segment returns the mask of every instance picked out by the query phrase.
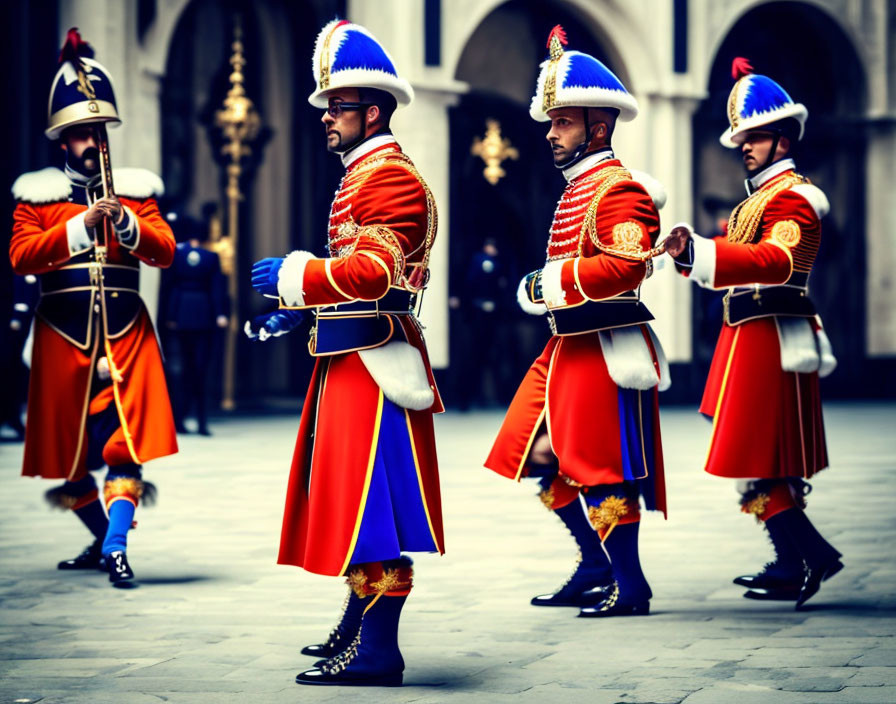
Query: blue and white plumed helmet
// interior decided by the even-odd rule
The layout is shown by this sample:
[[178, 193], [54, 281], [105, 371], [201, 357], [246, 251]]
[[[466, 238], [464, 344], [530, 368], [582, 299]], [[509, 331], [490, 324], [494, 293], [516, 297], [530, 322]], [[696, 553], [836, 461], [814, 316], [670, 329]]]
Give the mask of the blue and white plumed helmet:
[[60, 66], [51, 86], [48, 104], [48, 126], [44, 134], [53, 141], [60, 136], [63, 130], [76, 124], [104, 122], [116, 127], [120, 122], [111, 76], [103, 66], [92, 59], [93, 51], [87, 43], [82, 40], [76, 27], [68, 31], [65, 43], [59, 56]]
[[317, 38], [313, 58], [313, 74], [315, 82], [315, 90], [309, 97], [309, 101], [314, 107], [326, 108], [328, 104], [327, 93], [340, 88], [374, 88], [390, 93], [396, 100], [399, 106], [406, 106], [412, 102], [415, 93], [408, 82], [399, 76], [392, 59], [375, 37], [364, 27], [345, 20], [334, 20], [323, 27]]
[[552, 29], [548, 39], [549, 58], [542, 63], [535, 94], [530, 104], [530, 115], [535, 121], [545, 122], [550, 120], [548, 111], [562, 107], [580, 107], [611, 108], [619, 110], [619, 120], [626, 121], [634, 119], [638, 113], [638, 107], [635, 99], [626, 89], [618, 77], [601, 62], [588, 54], [576, 51], [564, 51], [563, 47], [567, 42], [564, 30], [559, 24]]
[[738, 56], [732, 63], [732, 78], [737, 80], [730, 93], [727, 104], [727, 114], [730, 126], [720, 137], [721, 145], [730, 148], [735, 148], [742, 144], [747, 132], [770, 126], [774, 123], [790, 118], [794, 119], [799, 125], [798, 139], [802, 138], [808, 113], [804, 105], [794, 102], [787, 92], [775, 81], [763, 75], [753, 73], [752, 67], [747, 59]]

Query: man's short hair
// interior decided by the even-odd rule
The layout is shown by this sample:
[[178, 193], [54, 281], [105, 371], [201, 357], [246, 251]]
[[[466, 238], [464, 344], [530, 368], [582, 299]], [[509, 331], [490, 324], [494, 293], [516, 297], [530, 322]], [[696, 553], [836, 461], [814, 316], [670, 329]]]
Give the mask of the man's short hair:
[[372, 88], [359, 88], [359, 102], [372, 104], [378, 107], [381, 115], [380, 120], [385, 127], [389, 127], [390, 121], [393, 114], [397, 107], [397, 100], [393, 95], [383, 90]]
[[620, 113], [619, 109], [607, 107], [600, 107], [598, 108], [591, 108], [588, 110], [594, 110], [601, 114], [597, 120], [590, 119], [590, 111], [589, 114], [589, 124], [593, 125], [597, 122], [604, 122], [607, 126], [607, 133], [605, 139], [608, 146], [611, 142], [611, 139], [615, 130], [617, 119]]

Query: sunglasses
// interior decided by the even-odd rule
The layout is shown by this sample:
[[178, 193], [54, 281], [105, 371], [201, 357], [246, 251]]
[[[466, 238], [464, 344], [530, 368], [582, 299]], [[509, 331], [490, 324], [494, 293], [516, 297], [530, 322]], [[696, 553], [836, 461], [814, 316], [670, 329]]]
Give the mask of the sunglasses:
[[329, 105], [326, 111], [331, 117], [339, 117], [344, 111], [357, 110], [361, 110], [371, 106], [372, 104], [368, 103], [354, 102], [340, 102]]

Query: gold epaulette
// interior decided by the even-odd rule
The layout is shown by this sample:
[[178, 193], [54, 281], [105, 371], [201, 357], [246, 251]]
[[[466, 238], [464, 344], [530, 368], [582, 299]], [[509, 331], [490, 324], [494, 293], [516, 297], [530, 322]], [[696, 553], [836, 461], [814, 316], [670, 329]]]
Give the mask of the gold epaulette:
[[809, 183], [808, 179], [799, 174], [794, 173], [786, 175], [767, 188], [760, 188], [743, 201], [733, 210], [729, 219], [727, 240], [733, 243], [746, 244], [755, 243], [755, 239], [758, 228], [766, 208], [776, 196], [795, 185]]

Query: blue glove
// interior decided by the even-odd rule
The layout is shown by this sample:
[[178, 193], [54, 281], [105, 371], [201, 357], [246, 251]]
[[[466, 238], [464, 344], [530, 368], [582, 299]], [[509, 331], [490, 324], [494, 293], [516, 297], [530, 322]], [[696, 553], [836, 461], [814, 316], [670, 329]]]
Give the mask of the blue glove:
[[287, 333], [299, 326], [304, 317], [302, 311], [290, 310], [278, 310], [255, 317], [245, 323], [244, 332], [251, 339], [263, 342], [272, 337], [278, 337]]
[[279, 256], [274, 258], [265, 258], [253, 264], [251, 272], [251, 285], [263, 295], [275, 298], [279, 298], [278, 287], [278, 278], [280, 269], [285, 259]]

